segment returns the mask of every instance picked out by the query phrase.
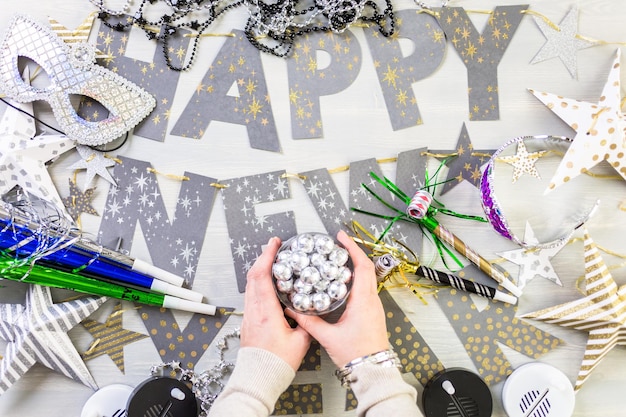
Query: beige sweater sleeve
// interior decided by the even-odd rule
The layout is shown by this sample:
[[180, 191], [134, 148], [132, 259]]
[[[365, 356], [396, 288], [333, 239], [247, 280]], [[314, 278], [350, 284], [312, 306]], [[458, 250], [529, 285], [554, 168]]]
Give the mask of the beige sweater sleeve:
[[358, 401], [357, 412], [357, 417], [422, 417], [423, 415], [417, 405], [417, 393], [415, 389], [404, 381], [399, 370], [394, 367], [382, 367], [375, 364], [365, 363], [353, 369], [352, 373], [353, 381], [351, 387]]
[[[274, 411], [274, 407], [280, 395], [286, 390], [293, 380], [295, 373], [289, 365], [277, 356], [265, 350], [247, 347], [239, 350], [234, 371], [224, 389], [211, 408], [208, 417], [267, 417]], [[360, 417], [418, 417], [422, 416], [416, 404], [416, 390], [404, 381], [396, 368], [386, 368], [371, 364], [364, 364], [353, 369], [353, 375], [357, 380], [351, 384], [358, 401], [357, 414]]]
[[208, 417], [266, 417], [272, 413], [277, 399], [289, 386], [295, 376], [294, 370], [284, 361], [272, 353], [262, 349], [247, 347], [239, 349], [235, 368], [224, 389], [210, 409]]

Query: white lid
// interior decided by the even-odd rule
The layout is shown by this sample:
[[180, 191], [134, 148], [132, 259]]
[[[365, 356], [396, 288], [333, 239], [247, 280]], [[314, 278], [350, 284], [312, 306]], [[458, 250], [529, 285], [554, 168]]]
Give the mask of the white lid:
[[117, 417], [126, 416], [126, 408], [128, 400], [134, 388], [121, 384], [113, 384], [101, 388], [94, 393], [85, 403], [81, 412], [81, 417]]
[[565, 374], [553, 366], [539, 362], [531, 362], [516, 369], [505, 381], [502, 393], [502, 400], [505, 411], [509, 417], [568, 417], [572, 415], [575, 403], [575, 396], [573, 386]]

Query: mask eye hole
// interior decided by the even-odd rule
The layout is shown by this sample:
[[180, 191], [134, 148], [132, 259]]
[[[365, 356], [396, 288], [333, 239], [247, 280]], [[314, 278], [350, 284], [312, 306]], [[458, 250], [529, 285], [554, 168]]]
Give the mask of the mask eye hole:
[[[31, 86], [36, 89], [46, 89], [51, 85], [50, 78], [44, 69], [34, 60], [28, 57], [19, 55], [17, 61], [17, 65], [21, 80], [27, 85]], [[23, 78], [27, 75], [28, 79]], [[29, 71], [26, 74], [25, 71]]]
[[110, 115], [110, 110], [105, 106], [94, 98], [84, 95], [72, 95], [71, 97], [72, 103], [76, 102], [78, 107], [75, 107], [77, 115], [87, 121], [92, 122], [98, 122], [107, 119]]

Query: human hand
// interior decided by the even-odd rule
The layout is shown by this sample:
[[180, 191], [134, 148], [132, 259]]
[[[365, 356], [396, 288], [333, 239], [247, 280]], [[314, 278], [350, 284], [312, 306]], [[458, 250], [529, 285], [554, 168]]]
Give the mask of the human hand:
[[299, 367], [309, 347], [311, 339], [309, 334], [299, 326], [294, 329], [290, 327], [284, 315], [283, 310], [274, 290], [272, 282], [271, 271], [273, 262], [281, 242], [278, 238], [272, 237], [266, 247], [247, 274], [247, 282], [244, 300], [244, 312], [240, 335], [241, 339], [240, 343], [241, 347], [255, 347], [264, 349], [275, 354], [285, 361], [296, 371]]
[[345, 310], [339, 320], [333, 324], [327, 322], [320, 317], [301, 314], [287, 309], [287, 314], [296, 320], [298, 324], [319, 342], [325, 349], [337, 367], [342, 367], [354, 359], [388, 349], [389, 345], [387, 333], [385, 313], [377, 291], [377, 285], [374, 264], [350, 237], [341, 230], [336, 237], [348, 251], [352, 260], [354, 267], [353, 285], [347, 302]]

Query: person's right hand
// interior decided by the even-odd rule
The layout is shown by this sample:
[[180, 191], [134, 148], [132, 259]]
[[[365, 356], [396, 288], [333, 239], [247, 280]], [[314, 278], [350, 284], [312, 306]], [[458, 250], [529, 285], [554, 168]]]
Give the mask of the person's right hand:
[[333, 324], [327, 322], [320, 317], [301, 314], [287, 309], [287, 313], [305, 330], [323, 346], [336, 366], [342, 367], [354, 359], [388, 349], [389, 345], [386, 324], [385, 312], [377, 292], [377, 283], [374, 264], [352, 239], [345, 232], [341, 231], [337, 235], [338, 239], [348, 251], [352, 260], [354, 267], [353, 285], [347, 302], [345, 310], [339, 320]]

